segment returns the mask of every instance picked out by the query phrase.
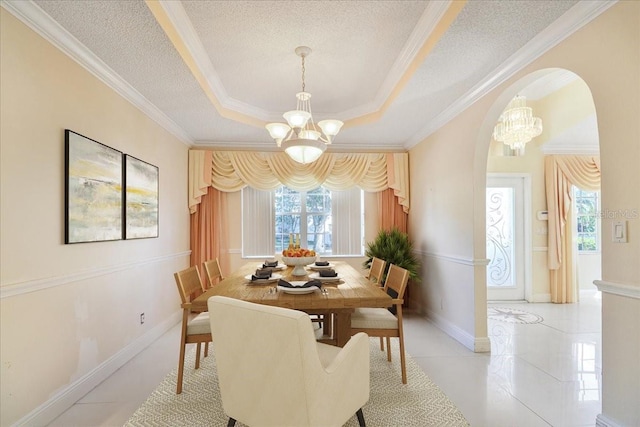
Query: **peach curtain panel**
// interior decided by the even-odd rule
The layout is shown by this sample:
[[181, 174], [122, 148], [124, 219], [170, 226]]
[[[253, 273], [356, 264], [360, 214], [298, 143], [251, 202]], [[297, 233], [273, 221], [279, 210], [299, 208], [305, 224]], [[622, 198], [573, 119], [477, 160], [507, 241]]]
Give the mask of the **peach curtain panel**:
[[398, 197], [394, 194], [394, 190], [390, 188], [377, 193], [378, 205], [379, 223], [381, 229], [389, 231], [395, 227], [400, 231], [406, 233], [408, 230], [407, 224], [408, 220], [408, 214], [404, 211], [403, 206], [399, 204]]
[[600, 161], [598, 156], [584, 156], [554, 155], [545, 157], [545, 180], [548, 217], [548, 267], [550, 271], [551, 300], [555, 303], [569, 303], [577, 301], [578, 294], [576, 283], [572, 236], [570, 231], [572, 226], [571, 216], [571, 186], [574, 185], [588, 191], [597, 191], [600, 187]]
[[190, 216], [191, 265], [196, 266], [200, 269], [201, 276], [208, 286], [208, 281], [202, 267], [203, 262], [212, 259], [218, 258], [223, 273], [229, 271], [229, 266], [227, 242], [228, 242], [227, 230], [224, 226], [227, 222], [226, 193], [220, 191], [212, 187], [208, 187], [206, 193], [199, 197], [201, 201], [196, 207], [195, 212]]

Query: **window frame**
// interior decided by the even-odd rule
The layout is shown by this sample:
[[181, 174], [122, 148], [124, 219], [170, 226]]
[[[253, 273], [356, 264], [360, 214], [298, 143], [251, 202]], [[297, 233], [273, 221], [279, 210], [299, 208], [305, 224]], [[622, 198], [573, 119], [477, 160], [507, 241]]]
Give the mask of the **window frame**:
[[[596, 254], [601, 253], [601, 222], [599, 214], [600, 210], [600, 191], [590, 191], [581, 189], [573, 185], [572, 191], [574, 211], [574, 217], [575, 221], [574, 230], [576, 242], [576, 247], [579, 254]], [[589, 213], [580, 213], [578, 207], [581, 200], [587, 200], [589, 199], [593, 200], [593, 212]], [[587, 232], [581, 231], [581, 225], [585, 223], [584, 218], [592, 218], [594, 225], [594, 232]], [[594, 235], [595, 245], [595, 249], [583, 249], [584, 245], [584, 236], [590, 236]]]

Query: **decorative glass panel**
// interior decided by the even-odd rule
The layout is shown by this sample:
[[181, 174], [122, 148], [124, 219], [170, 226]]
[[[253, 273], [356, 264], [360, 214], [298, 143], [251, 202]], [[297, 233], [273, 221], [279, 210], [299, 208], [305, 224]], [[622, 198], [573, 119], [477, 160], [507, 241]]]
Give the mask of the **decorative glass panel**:
[[495, 287], [511, 287], [516, 286], [515, 280], [514, 207], [514, 188], [486, 188], [486, 255], [490, 262], [487, 267], [487, 285]]

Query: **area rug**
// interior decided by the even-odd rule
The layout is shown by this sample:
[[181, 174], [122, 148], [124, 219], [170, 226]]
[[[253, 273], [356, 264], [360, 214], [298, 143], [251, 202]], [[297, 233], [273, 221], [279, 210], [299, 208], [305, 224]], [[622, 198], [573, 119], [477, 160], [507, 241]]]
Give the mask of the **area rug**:
[[[406, 359], [408, 384], [402, 385], [397, 340], [392, 340], [393, 362], [387, 362], [386, 353], [379, 350], [379, 338], [370, 339], [371, 390], [369, 402], [363, 408], [366, 424], [371, 427], [386, 427], [465, 426], [469, 425], [463, 415], [441, 390], [437, 387], [408, 355]], [[187, 426], [191, 427], [204, 426], [226, 426], [228, 419], [222, 410], [215, 365], [215, 357], [210, 349], [210, 355], [202, 361], [200, 370], [193, 369], [195, 354], [193, 350], [187, 355], [182, 395], [175, 395], [177, 370], [169, 374], [145, 402], [132, 416], [125, 425], [126, 427], [149, 426]], [[344, 425], [348, 427], [355, 427], [359, 424], [355, 416]], [[245, 426], [238, 422], [235, 426]]]
[[530, 324], [540, 323], [544, 320], [542, 316], [535, 314], [516, 309], [503, 307], [488, 307], [488, 319], [500, 321], [509, 323]]

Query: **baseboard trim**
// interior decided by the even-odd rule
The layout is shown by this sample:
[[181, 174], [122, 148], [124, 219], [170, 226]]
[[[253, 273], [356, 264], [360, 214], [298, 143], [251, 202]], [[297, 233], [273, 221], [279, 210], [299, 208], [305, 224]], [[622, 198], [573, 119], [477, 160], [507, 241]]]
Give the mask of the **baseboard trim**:
[[[431, 320], [434, 324], [448, 335], [455, 339], [470, 350], [476, 352], [476, 341], [485, 339], [477, 339], [448, 320], [441, 316], [430, 310], [426, 311], [427, 318]], [[479, 346], [486, 346], [488, 343], [488, 337], [485, 342], [478, 342]], [[488, 351], [487, 349], [482, 351]]]
[[550, 293], [546, 293], [544, 294], [534, 294], [531, 301], [529, 302], [536, 303], [550, 303], [551, 301], [551, 295]]
[[3, 285], [0, 289], [0, 299], [2, 299], [63, 285], [74, 282], [111, 274], [125, 270], [138, 267], [149, 264], [190, 256], [191, 250], [182, 252], [156, 257], [134, 262], [99, 268], [95, 268], [88, 270], [63, 276], [31, 280], [19, 283]]
[[614, 421], [608, 417], [602, 414], [598, 414], [596, 418], [596, 427], [624, 427], [623, 425], [618, 423]]
[[64, 412], [99, 384], [152, 343], [182, 319], [182, 311], [178, 311], [122, 349], [88, 373], [58, 392], [52, 397], [12, 425], [14, 426], [47, 425]]
[[640, 285], [635, 285], [624, 283], [619, 283], [601, 280], [594, 280], [593, 282], [600, 292], [614, 294], [620, 296], [628, 297], [636, 299], [640, 299]]

